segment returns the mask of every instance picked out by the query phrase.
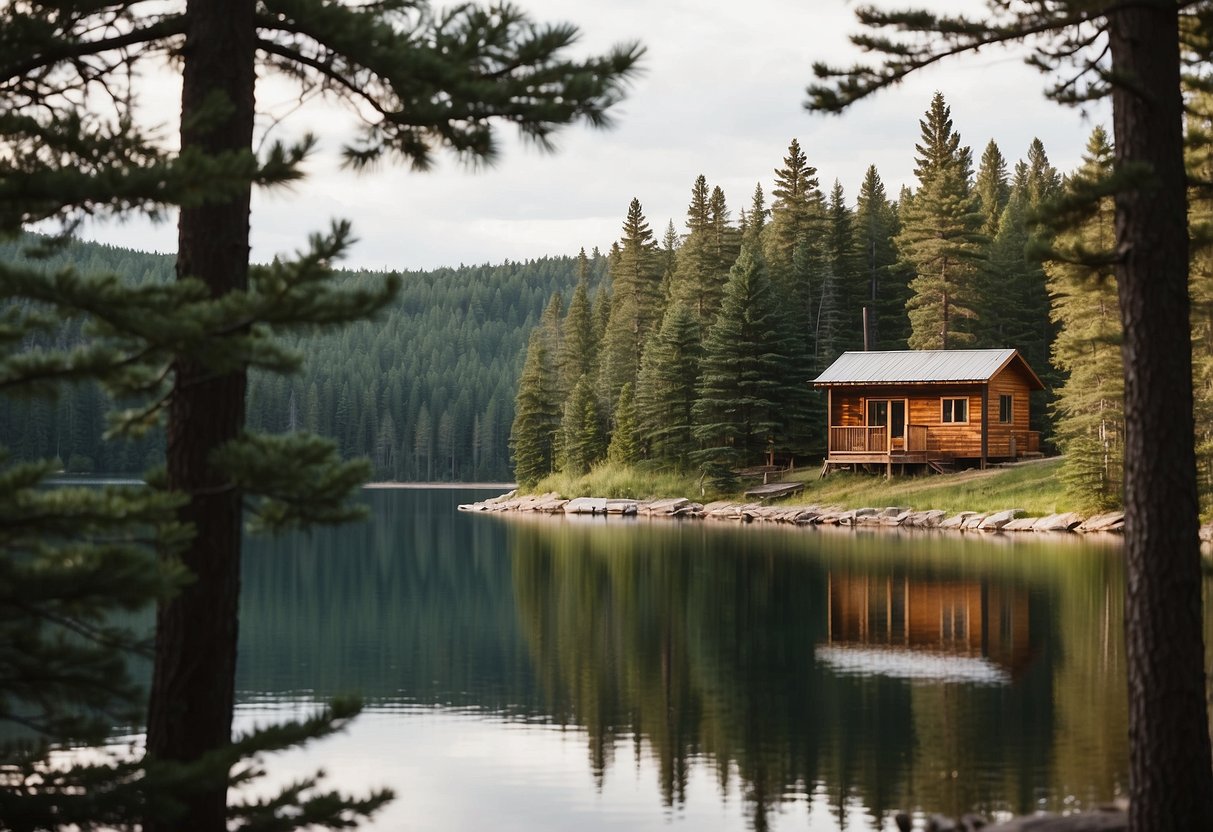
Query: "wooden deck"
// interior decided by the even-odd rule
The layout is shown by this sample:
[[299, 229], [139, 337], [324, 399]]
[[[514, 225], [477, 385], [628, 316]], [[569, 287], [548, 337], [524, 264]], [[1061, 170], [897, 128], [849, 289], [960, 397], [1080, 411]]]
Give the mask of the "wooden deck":
[[[902, 436], [893, 436], [890, 426], [845, 426], [833, 425], [829, 427], [829, 450], [821, 472], [823, 478], [833, 467], [856, 466], [884, 466], [887, 475], [891, 476], [895, 466], [917, 465], [926, 466], [937, 471], [949, 470], [958, 455], [931, 442], [928, 426], [912, 424], [906, 426]], [[1039, 434], [1035, 432], [1024, 432], [1011, 435], [1008, 451], [1012, 459], [1039, 456]]]
[[928, 428], [923, 425], [907, 425], [903, 436], [893, 436], [889, 426], [830, 426], [829, 431], [829, 457], [833, 460], [866, 463], [883, 463], [891, 460], [897, 462], [926, 462], [928, 457]]
[[938, 451], [928, 450], [928, 426], [911, 424], [906, 426], [903, 436], [893, 436], [889, 426], [829, 426], [829, 451], [820, 476], [825, 477], [832, 467], [856, 465], [881, 465], [886, 467], [886, 474], [891, 476], [894, 465], [926, 465], [932, 462], [951, 462], [951, 455]]

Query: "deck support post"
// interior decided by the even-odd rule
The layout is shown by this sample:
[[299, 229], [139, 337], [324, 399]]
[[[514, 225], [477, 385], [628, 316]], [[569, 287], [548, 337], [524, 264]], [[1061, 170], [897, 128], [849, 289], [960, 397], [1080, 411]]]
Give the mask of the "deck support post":
[[981, 459], [980, 466], [982, 470], [987, 469], [989, 429], [989, 385], [988, 382], [982, 386], [981, 422]]
[[834, 424], [832, 402], [832, 387], [827, 387], [827, 412], [826, 416], [827, 432], [827, 460], [833, 451], [832, 442], [832, 433], [831, 428]]

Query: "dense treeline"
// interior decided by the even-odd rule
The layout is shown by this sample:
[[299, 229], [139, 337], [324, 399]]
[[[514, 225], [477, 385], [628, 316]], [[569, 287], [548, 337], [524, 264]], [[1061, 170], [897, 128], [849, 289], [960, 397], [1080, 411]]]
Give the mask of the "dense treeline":
[[[397, 300], [375, 320], [352, 325], [338, 333], [309, 337], [303, 370], [291, 376], [252, 373], [249, 384], [248, 411], [250, 428], [275, 432], [306, 428], [335, 439], [345, 457], [370, 456], [378, 477], [402, 480], [504, 480], [510, 477], [507, 439], [513, 416], [514, 396], [527, 332], [535, 326], [552, 292], [570, 290], [576, 275], [575, 261], [564, 256], [524, 262], [405, 273]], [[138, 441], [102, 441], [110, 402], [96, 385], [83, 385], [52, 400], [0, 400], [0, 431], [17, 459], [58, 458], [67, 470], [138, 473], [163, 458], [163, 434], [158, 430]], [[73, 243], [44, 261], [49, 271], [71, 266], [83, 273], [111, 273], [136, 283], [172, 280], [174, 258], [90, 243]], [[81, 324], [60, 325], [52, 321], [34, 338], [68, 349], [84, 338]], [[22, 245], [0, 245], [0, 258], [10, 261], [24, 260]], [[588, 261], [591, 284], [596, 285], [606, 265], [603, 257]], [[298, 339], [285, 339], [286, 347], [299, 348]]]
[[[776, 459], [820, 457], [825, 445], [824, 402], [809, 386], [812, 379], [847, 349], [935, 349], [1014, 346], [1049, 381], [1056, 324], [1051, 320], [1044, 268], [1029, 253], [1034, 212], [1061, 192], [1062, 180], [1038, 139], [1012, 167], [991, 139], [976, 169], [942, 95], [936, 93], [921, 123], [921, 141], [915, 149], [917, 187], [890, 198], [875, 166], [868, 168], [853, 205], [837, 180], [827, 190], [795, 138], [774, 174], [769, 207], [762, 182], [734, 221], [724, 193], [701, 175], [693, 183], [682, 236], [671, 227], [657, 244], [638, 199], [631, 201], [619, 240], [607, 257], [609, 279], [588, 309], [589, 288], [579, 288], [565, 313], [562, 296], [554, 296], [530, 343], [520, 386], [512, 437], [516, 476], [531, 483], [555, 469], [578, 472], [605, 458], [621, 462], [650, 461], [727, 480], [730, 471]], [[1041, 400], [1034, 409], [1035, 427], [1052, 435], [1047, 409]]]
[[[562, 296], [555, 294], [530, 340], [511, 437], [517, 479], [533, 483], [555, 470], [579, 474], [600, 461], [643, 462], [726, 480], [738, 468], [795, 457], [819, 458], [825, 449], [825, 404], [808, 383], [846, 349], [870, 349], [1018, 348], [1047, 386], [1032, 402], [1032, 424], [1048, 446], [1066, 453], [1063, 476], [1077, 507], [1098, 508], [1119, 505], [1123, 478], [1124, 413], [1112, 200], [1107, 184], [1112, 176], [1112, 141], [1101, 127], [1093, 131], [1082, 166], [1064, 178], [1050, 162], [1042, 142], [1034, 140], [1014, 165], [992, 139], [975, 166], [971, 148], [962, 144], [943, 96], [936, 92], [922, 120], [914, 157], [916, 184], [891, 199], [875, 167], [869, 167], [853, 205], [837, 180], [827, 191], [795, 138], [775, 173], [769, 208], [761, 182], [734, 222], [724, 194], [701, 175], [694, 181], [682, 236], [670, 229], [658, 245], [637, 198], [629, 206], [621, 237], [608, 256], [608, 276], [591, 307], [587, 290], [579, 287], [565, 313]], [[1208, 266], [1209, 200], [1194, 193], [1191, 206], [1194, 253], [1191, 284], [1199, 462], [1206, 494], [1213, 491], [1213, 272]], [[1194, 116], [1189, 126], [1189, 163], [1195, 179], [1208, 178], [1210, 125]]]
[[[875, 166], [868, 168], [853, 203], [836, 180], [827, 191], [798, 141], [792, 140], [767, 192], [761, 182], [735, 216], [723, 192], [701, 175], [694, 180], [682, 234], [669, 222], [659, 241], [636, 198], [609, 253], [406, 273], [401, 294], [378, 319], [309, 340], [303, 371], [291, 376], [252, 373], [248, 397], [249, 425], [263, 431], [313, 430], [336, 440], [344, 457], [369, 456], [377, 478], [403, 480], [537, 480], [553, 470], [580, 472], [603, 460], [652, 463], [727, 480], [728, 472], [775, 457], [813, 460], [824, 448], [824, 404], [808, 383], [843, 350], [863, 348], [866, 333], [871, 349], [1016, 347], [1051, 388], [1033, 402], [1033, 427], [1068, 458], [1063, 474], [1076, 500], [1092, 509], [1120, 502], [1124, 433], [1117, 288], [1110, 264], [1092, 266], [1114, 241], [1111, 198], [1087, 199], [1112, 170], [1111, 138], [1097, 127], [1080, 168], [1062, 177], [1037, 139], [1013, 165], [991, 139], [975, 167], [942, 95], [936, 94], [923, 118], [915, 156], [916, 185], [891, 198]], [[138, 440], [101, 441], [112, 402], [94, 385], [82, 385], [52, 400], [7, 398], [0, 402], [0, 430], [16, 459], [57, 458], [68, 471], [141, 472], [162, 458], [163, 437], [157, 429]], [[1191, 282], [1199, 462], [1206, 492], [1213, 490], [1213, 282], [1207, 248], [1195, 244]], [[115, 274], [135, 284], [173, 279], [172, 257], [75, 242], [44, 260], [45, 269]], [[50, 321], [28, 340], [68, 349], [84, 341], [84, 323]], [[1189, 164], [1198, 178], [1208, 166], [1208, 126], [1194, 118], [1189, 127]], [[1193, 241], [1208, 237], [1208, 200], [1192, 196]], [[1046, 206], [1068, 201], [1086, 207], [1066, 212], [1061, 223], [1036, 224]], [[24, 261], [22, 244], [0, 246], [4, 261]], [[373, 273], [347, 272], [351, 282]]]

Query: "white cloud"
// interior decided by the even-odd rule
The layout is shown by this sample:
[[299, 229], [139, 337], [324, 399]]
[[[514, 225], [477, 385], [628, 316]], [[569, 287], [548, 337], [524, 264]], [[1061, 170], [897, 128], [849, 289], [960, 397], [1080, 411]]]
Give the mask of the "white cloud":
[[[351, 219], [360, 242], [349, 260], [353, 266], [418, 268], [574, 253], [579, 247], [610, 247], [632, 196], [640, 198], [651, 225], [659, 235], [670, 218], [680, 230], [691, 185], [699, 173], [725, 189], [733, 215], [747, 206], [756, 181], [767, 189], [792, 137], [798, 137], [825, 188], [838, 178], [852, 200], [868, 164], [876, 164], [891, 195], [911, 180], [919, 120], [936, 88], [949, 99], [956, 128], [977, 156], [992, 137], [1011, 161], [1021, 157], [1033, 136], [1040, 136], [1055, 165], [1064, 170], [1076, 165], [1093, 123], [1042, 98], [1043, 78], [1014, 55], [996, 51], [933, 68], [836, 116], [813, 115], [802, 109], [813, 60], [850, 64], [859, 57], [845, 38], [856, 29], [850, 2], [754, 0], [750, 2], [613, 0], [592, 4], [567, 0], [532, 0], [523, 4], [537, 21], [572, 21], [584, 31], [578, 48], [585, 53], [637, 38], [649, 48], [644, 70], [615, 114], [617, 128], [603, 132], [574, 127], [557, 136], [558, 154], [543, 154], [504, 131], [501, 157], [494, 167], [474, 171], [447, 156], [424, 175], [391, 166], [357, 176], [339, 168], [337, 150], [353, 130], [354, 118], [329, 105], [303, 107], [274, 128], [273, 137], [288, 140], [310, 129], [322, 139], [321, 152], [308, 165], [309, 179], [285, 193], [259, 195], [254, 202], [253, 251], [258, 260], [300, 247], [307, 232], [325, 227], [332, 216]], [[175, 245], [175, 228], [134, 221], [121, 226], [91, 229], [92, 236], [121, 245], [168, 251]], [[259, 89], [259, 99], [281, 113], [294, 107], [290, 89], [276, 83]], [[170, 82], [153, 95], [162, 118], [172, 87]]]

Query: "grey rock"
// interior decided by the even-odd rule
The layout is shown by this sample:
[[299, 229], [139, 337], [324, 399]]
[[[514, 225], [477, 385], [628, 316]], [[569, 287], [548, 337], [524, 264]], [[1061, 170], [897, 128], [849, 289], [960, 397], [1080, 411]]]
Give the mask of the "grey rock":
[[962, 530], [976, 530], [980, 528], [981, 524], [986, 518], [988, 515], [985, 513], [977, 513], [965, 520], [961, 527]]
[[1102, 532], [1119, 531], [1123, 530], [1124, 518], [1123, 512], [1112, 512], [1089, 518], [1076, 528], [1079, 533]]
[[980, 521], [977, 527], [981, 530], [992, 531], [1000, 530], [1015, 519], [1024, 515], [1026, 511], [1022, 509], [1008, 509], [995, 512], [990, 514]]
[[969, 519], [976, 516], [976, 512], [966, 511], [962, 511], [943, 520], [938, 524], [939, 528], [946, 529], [957, 529], [962, 528]]
[[1067, 532], [1073, 530], [1083, 522], [1084, 518], [1073, 512], [1054, 514], [1039, 519], [1034, 526], [1034, 531], [1045, 532]]
[[602, 514], [606, 512], [607, 508], [607, 500], [603, 498], [585, 497], [578, 497], [570, 500], [564, 505], [563, 510], [566, 514]]

